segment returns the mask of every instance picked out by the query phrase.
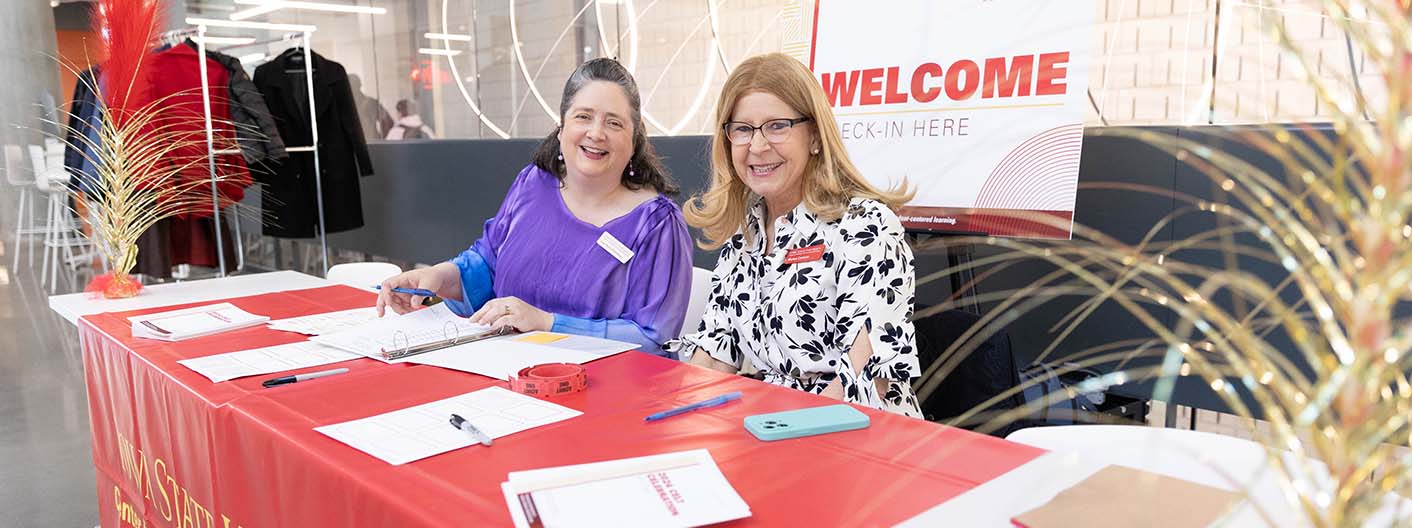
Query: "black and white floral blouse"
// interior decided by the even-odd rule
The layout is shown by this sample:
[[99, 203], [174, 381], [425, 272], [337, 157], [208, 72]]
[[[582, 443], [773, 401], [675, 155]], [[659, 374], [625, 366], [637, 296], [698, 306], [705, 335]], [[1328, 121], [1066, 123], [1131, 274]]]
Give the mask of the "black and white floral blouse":
[[[846, 401], [920, 418], [921, 414], [909, 381], [920, 374], [912, 317], [915, 285], [913, 256], [897, 216], [882, 203], [869, 199], [853, 198], [841, 219], [823, 223], [802, 204], [775, 222], [775, 245], [767, 255], [763, 250], [764, 206], [758, 196], [749, 212], [745, 229], [751, 230], [751, 242], [737, 232], [722, 249], [711, 282], [711, 295], [698, 331], [667, 345], [686, 359], [699, 348], [718, 360], [739, 367], [747, 358], [771, 383], [819, 394], [832, 383], [842, 383]], [[848, 353], [859, 332], [867, 331], [874, 354], [856, 372]], [[789, 252], [822, 244], [822, 256], [811, 261], [788, 263]], [[879, 394], [874, 379], [888, 379], [886, 393]], [[794, 251], [793, 256], [808, 255], [807, 251]]]

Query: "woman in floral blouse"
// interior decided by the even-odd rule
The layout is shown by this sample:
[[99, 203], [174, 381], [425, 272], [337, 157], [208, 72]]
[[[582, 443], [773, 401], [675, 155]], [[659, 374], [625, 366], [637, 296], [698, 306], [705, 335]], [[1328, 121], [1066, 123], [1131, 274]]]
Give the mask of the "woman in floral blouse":
[[717, 107], [718, 128], [712, 146], [713, 176], [709, 190], [690, 201], [684, 212], [689, 223], [705, 231], [704, 248], [722, 247], [711, 281], [711, 297], [698, 330], [669, 345], [694, 365], [735, 373], [748, 360], [772, 383], [915, 417], [922, 416], [909, 381], [920, 373], [912, 322], [914, 287], [913, 257], [900, 223], [891, 209], [910, 199], [908, 190], [881, 191], [864, 180], [847, 156], [837, 124], [820, 86], [805, 65], [783, 54], [769, 54], [745, 60], [727, 79]]

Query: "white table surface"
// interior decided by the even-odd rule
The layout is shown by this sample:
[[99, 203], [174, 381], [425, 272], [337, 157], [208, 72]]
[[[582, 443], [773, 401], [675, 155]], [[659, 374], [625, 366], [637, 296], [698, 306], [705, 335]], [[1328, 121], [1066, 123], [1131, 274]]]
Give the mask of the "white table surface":
[[283, 291], [329, 286], [333, 283], [321, 278], [293, 271], [270, 272], [145, 286], [139, 295], [125, 299], [104, 299], [100, 294], [82, 293], [49, 296], [49, 307], [70, 323], [76, 325], [79, 316], [108, 312], [134, 310], [208, 301]]
[[[1205, 432], [1137, 426], [1081, 425], [1024, 429], [1011, 434], [1009, 440], [1051, 450], [1043, 455], [898, 525], [908, 527], [945, 526], [1011, 527], [1010, 518], [1046, 503], [1059, 493], [1109, 465], [1121, 465], [1223, 489], [1247, 493], [1251, 498], [1215, 525], [1220, 526], [1263, 526], [1298, 527], [1311, 525], [1284, 498], [1281, 474], [1267, 462], [1263, 447], [1248, 440]], [[1389, 496], [1380, 512], [1364, 526], [1393, 526], [1392, 516], [1400, 502], [1405, 517], [1409, 501]], [[1321, 463], [1313, 471], [1327, 478]], [[1263, 517], [1252, 502], [1262, 507], [1270, 518]], [[1332, 489], [1326, 482], [1318, 488]]]

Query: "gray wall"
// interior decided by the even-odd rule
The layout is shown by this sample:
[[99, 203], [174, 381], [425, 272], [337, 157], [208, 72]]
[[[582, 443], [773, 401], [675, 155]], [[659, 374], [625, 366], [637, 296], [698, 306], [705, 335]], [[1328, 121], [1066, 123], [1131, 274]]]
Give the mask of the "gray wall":
[[[57, 131], [53, 124], [59, 115], [51, 110], [41, 111], [42, 105], [53, 110], [67, 96], [59, 94], [59, 70], [53, 9], [46, 0], [8, 1], [0, 12], [0, 79], [5, 79], [5, 86], [0, 92], [0, 142], [6, 145], [42, 144], [42, 130]], [[21, 168], [28, 169], [28, 155], [23, 153], [25, 163]]]

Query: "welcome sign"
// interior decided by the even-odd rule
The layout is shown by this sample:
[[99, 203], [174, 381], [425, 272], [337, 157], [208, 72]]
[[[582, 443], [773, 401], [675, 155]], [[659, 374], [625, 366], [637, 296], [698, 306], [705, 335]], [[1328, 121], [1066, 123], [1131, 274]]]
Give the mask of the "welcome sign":
[[885, 189], [906, 181], [917, 190], [915, 198], [898, 214], [909, 229], [1025, 237], [1070, 238], [1087, 99], [1089, 50], [1095, 8], [1090, 0], [894, 0], [883, 2], [816, 0], [807, 62], [829, 98], [851, 157], [867, 179]]

